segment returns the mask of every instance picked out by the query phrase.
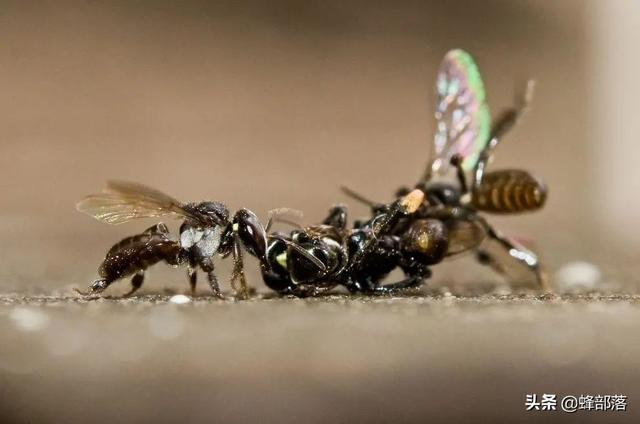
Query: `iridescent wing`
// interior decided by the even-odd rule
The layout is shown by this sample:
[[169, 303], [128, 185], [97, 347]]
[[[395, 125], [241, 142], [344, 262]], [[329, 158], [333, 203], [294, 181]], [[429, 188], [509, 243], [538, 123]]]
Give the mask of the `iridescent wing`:
[[490, 132], [490, 114], [486, 102], [484, 85], [477, 66], [472, 57], [465, 51], [457, 49], [448, 52], [441, 63], [437, 77], [436, 88], [437, 99], [435, 115], [436, 121], [436, 129], [431, 157], [432, 161], [427, 175], [443, 175], [448, 171], [451, 157], [455, 154], [461, 155], [464, 159], [462, 166], [467, 172], [473, 169], [478, 160], [480, 153], [487, 144]]
[[137, 183], [121, 181], [108, 181], [107, 186], [102, 193], [94, 194], [87, 196], [76, 205], [78, 211], [83, 212], [103, 222], [114, 225], [124, 223], [134, 219], [167, 216], [181, 217], [190, 216], [179, 201], [160, 191]]

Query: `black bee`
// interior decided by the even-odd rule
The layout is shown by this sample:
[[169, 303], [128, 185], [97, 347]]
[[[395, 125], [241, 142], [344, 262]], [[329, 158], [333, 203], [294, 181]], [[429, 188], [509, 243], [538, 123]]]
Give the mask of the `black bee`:
[[[398, 200], [389, 204], [373, 202], [344, 187], [346, 194], [371, 206], [372, 218], [355, 223], [354, 229], [346, 229], [346, 210], [343, 206], [334, 207], [322, 224], [294, 230], [288, 235], [271, 235], [266, 257], [271, 268], [263, 268], [263, 277], [269, 287], [281, 293], [306, 296], [325, 292], [340, 284], [353, 292], [375, 294], [390, 293], [418, 286], [431, 275], [430, 266], [470, 250], [475, 250], [480, 261], [490, 266], [511, 281], [517, 277], [510, 275], [514, 267], [522, 269], [546, 290], [546, 279], [536, 255], [513, 240], [498, 233], [478, 211], [503, 214], [537, 210], [546, 202], [547, 190], [543, 183], [525, 171], [519, 170], [485, 171], [493, 151], [504, 134], [515, 124], [530, 103], [533, 87], [530, 83], [524, 96], [518, 105], [504, 112], [492, 127], [482, 81], [477, 66], [469, 54], [461, 50], [453, 50], [446, 55], [438, 75], [436, 116], [437, 130], [433, 145], [432, 159], [423, 177], [413, 190], [402, 188], [397, 191]], [[407, 275], [403, 281], [384, 285], [381, 280], [397, 266]], [[452, 167], [458, 180], [458, 185], [437, 179], [446, 175]], [[471, 173], [471, 184], [467, 183], [467, 173]], [[506, 262], [503, 251], [510, 260]]]
[[[424, 202], [424, 193], [417, 189], [390, 204], [381, 206], [370, 220], [363, 222], [355, 229], [347, 229], [347, 212], [345, 206], [334, 206], [322, 224], [297, 229], [288, 234], [270, 234], [266, 257], [270, 268], [263, 267], [263, 278], [267, 286], [280, 293], [298, 296], [311, 296], [326, 292], [339, 285], [346, 287], [351, 293], [376, 294], [390, 294], [419, 286], [431, 274], [429, 266], [442, 261], [448, 249], [447, 229], [443, 222], [436, 219], [413, 220], [402, 234], [391, 234], [390, 230], [415, 213]], [[382, 280], [397, 266], [404, 271], [406, 278], [394, 283], [382, 284]]]
[[183, 203], [157, 190], [140, 184], [120, 181], [110, 181], [102, 193], [87, 196], [77, 204], [77, 209], [107, 224], [120, 224], [134, 219], [167, 216], [183, 219], [178, 240], [172, 238], [166, 226], [160, 223], [137, 235], [126, 238], [113, 246], [108, 252], [98, 271], [100, 278], [94, 281], [82, 295], [91, 295], [101, 293], [114, 281], [130, 276], [132, 288], [125, 296], [132, 294], [143, 285], [145, 269], [163, 260], [171, 266], [187, 265], [191, 292], [195, 291], [197, 279], [197, 266], [207, 274], [210, 288], [215, 296], [222, 298], [214, 269], [213, 257], [218, 254], [225, 257], [233, 254], [234, 262], [232, 283], [239, 297], [247, 297], [248, 291], [243, 269], [242, 247], [266, 266], [266, 252], [267, 242], [266, 231], [254, 213], [246, 209], [239, 209], [230, 220], [228, 208], [220, 202]]
[[[436, 130], [433, 146], [432, 158], [423, 177], [416, 187], [425, 193], [424, 202], [416, 212], [388, 230], [389, 235], [403, 235], [415, 220], [434, 219], [441, 221], [446, 226], [448, 235], [448, 248], [446, 256], [452, 256], [468, 250], [475, 250], [480, 262], [488, 265], [512, 282], [522, 277], [522, 273], [516, 271], [524, 271], [526, 280], [535, 280], [540, 287], [547, 289], [546, 278], [536, 255], [512, 239], [503, 235], [491, 226], [479, 212], [509, 214], [537, 210], [543, 206], [547, 197], [547, 188], [542, 182], [525, 171], [516, 169], [487, 172], [486, 169], [495, 148], [508, 130], [514, 126], [531, 101], [533, 86], [530, 82], [524, 95], [517, 106], [506, 110], [492, 126], [483, 85], [477, 66], [469, 54], [461, 50], [452, 50], [445, 56], [437, 77]], [[371, 201], [348, 189], [342, 188], [347, 194], [369, 205], [375, 215], [384, 209], [384, 205]], [[452, 167], [457, 177], [458, 185], [437, 179], [446, 176]], [[395, 195], [402, 196], [411, 190], [402, 187]], [[470, 183], [466, 182], [470, 173]]]

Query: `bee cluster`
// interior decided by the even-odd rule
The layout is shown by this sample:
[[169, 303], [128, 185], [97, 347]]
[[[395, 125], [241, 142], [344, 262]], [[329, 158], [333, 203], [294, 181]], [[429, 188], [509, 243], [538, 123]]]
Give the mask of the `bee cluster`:
[[[241, 209], [231, 216], [226, 206], [219, 202], [183, 203], [155, 189], [131, 182], [111, 181], [102, 193], [87, 196], [76, 206], [79, 210], [109, 224], [117, 224], [140, 218], [172, 216], [183, 220], [178, 238], [173, 238], [164, 224], [158, 224], [137, 235], [123, 239], [110, 249], [99, 269], [100, 278], [90, 285], [83, 295], [93, 295], [103, 292], [112, 282], [131, 276], [130, 296], [142, 285], [147, 267], [163, 261], [173, 266], [186, 265], [192, 293], [196, 288], [198, 268], [204, 272], [214, 296], [222, 297], [214, 269], [213, 257], [232, 257], [234, 264], [231, 282], [237, 297], [245, 298], [249, 296], [243, 265], [243, 251], [258, 259], [265, 285], [278, 293], [303, 297], [317, 295], [343, 285], [350, 293], [389, 294], [419, 287], [431, 276], [431, 267], [450, 257], [469, 251], [475, 252], [477, 259], [512, 281], [513, 270], [522, 271], [541, 288], [547, 289], [545, 275], [535, 253], [494, 229], [480, 212], [506, 214], [537, 210], [544, 205], [547, 193], [545, 185], [526, 171], [514, 169], [490, 171], [486, 169], [494, 150], [506, 132], [516, 123], [531, 101], [533, 85], [531, 81], [516, 105], [502, 113], [492, 125], [482, 80], [477, 65], [467, 52], [457, 49], [447, 53], [439, 69], [436, 85], [436, 132], [431, 148], [431, 159], [423, 176], [413, 188], [399, 188], [393, 202], [382, 203], [371, 201], [351, 190], [343, 188], [346, 194], [370, 207], [370, 216], [349, 226], [346, 206], [334, 206], [320, 225], [296, 226], [289, 232], [272, 231], [272, 224], [280, 219], [281, 209], [271, 213], [267, 225], [263, 226], [255, 214], [247, 209]], [[382, 283], [386, 276], [397, 267], [405, 273], [405, 279], [392, 283]], [[456, 175], [454, 184], [443, 179], [449, 174]]]

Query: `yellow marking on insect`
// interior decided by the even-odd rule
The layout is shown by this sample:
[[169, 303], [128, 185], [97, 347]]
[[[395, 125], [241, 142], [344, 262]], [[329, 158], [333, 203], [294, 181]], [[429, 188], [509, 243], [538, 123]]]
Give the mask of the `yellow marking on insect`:
[[492, 188], [490, 192], [491, 198], [491, 203], [494, 209], [500, 210], [502, 206], [500, 203], [499, 194], [499, 192], [496, 187]]
[[409, 193], [400, 200], [400, 205], [403, 209], [405, 213], [413, 213], [419, 208], [423, 201], [425, 196], [424, 192], [419, 189], [415, 189]]
[[287, 255], [286, 251], [276, 256], [276, 259], [277, 263], [281, 265], [282, 267], [286, 269], [287, 267]]
[[522, 201], [523, 195], [522, 189], [522, 185], [521, 184], [517, 184], [514, 188], [514, 200], [518, 211], [519, 210], [523, 210], [524, 208]]
[[239, 227], [238, 223], [233, 223], [232, 228], [233, 231], [236, 232], [238, 231]]
[[421, 251], [425, 252], [427, 251], [429, 247], [430, 241], [428, 234], [426, 232], [422, 232], [417, 238], [417, 244]]

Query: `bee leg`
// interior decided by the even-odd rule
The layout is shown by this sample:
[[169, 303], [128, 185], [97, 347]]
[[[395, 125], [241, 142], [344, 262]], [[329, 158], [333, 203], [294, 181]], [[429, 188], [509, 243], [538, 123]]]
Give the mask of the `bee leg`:
[[462, 165], [464, 158], [461, 154], [454, 154], [450, 160], [450, 164], [456, 168], [456, 175], [460, 185], [461, 191], [463, 195], [468, 193], [468, 188], [465, 171]]
[[400, 281], [394, 283], [376, 286], [374, 290], [375, 294], [382, 294], [391, 295], [400, 293], [412, 289], [420, 287], [425, 282], [423, 281], [431, 276], [431, 271], [427, 266], [419, 265], [405, 270], [406, 278]]
[[187, 269], [187, 275], [189, 279], [190, 288], [191, 292], [191, 295], [194, 296], [195, 294], [197, 282], [197, 269], [196, 269], [190, 265], [189, 265]]
[[243, 257], [240, 241], [237, 236], [234, 236], [233, 247], [233, 257], [234, 265], [231, 278], [231, 284], [236, 296], [240, 299], [247, 299], [249, 296], [249, 292], [244, 272]]
[[251, 255], [259, 259], [262, 269], [269, 269], [270, 265], [267, 259], [266, 252], [268, 243], [266, 231], [255, 214], [247, 209], [241, 209], [236, 212], [233, 218], [232, 232], [230, 242], [234, 260], [234, 267], [231, 282], [236, 294], [239, 298], [246, 299], [249, 295], [249, 291], [244, 272], [242, 247]]
[[144, 270], [140, 270], [132, 277], [131, 282], [132, 287], [129, 292], [128, 292], [122, 297], [129, 297], [135, 293], [142, 285], [144, 281]]
[[347, 210], [346, 206], [340, 204], [334, 206], [330, 209], [329, 214], [322, 222], [323, 225], [328, 225], [332, 226], [341, 230], [345, 229], [347, 224]]
[[404, 291], [420, 287], [423, 283], [425, 277], [417, 276], [413, 276], [402, 280], [395, 283], [387, 284], [378, 286], [374, 288], [374, 294], [383, 295], [392, 295], [404, 292]]
[[430, 270], [427, 269], [420, 274], [411, 275], [404, 279], [396, 282], [382, 285], [378, 281], [374, 281], [369, 277], [367, 277], [358, 281], [353, 281], [347, 284], [346, 286], [349, 291], [353, 293], [361, 293], [371, 295], [392, 295], [401, 293], [408, 290], [417, 288], [421, 286], [426, 278], [428, 278], [431, 274]]
[[306, 298], [319, 296], [324, 294], [332, 290], [335, 286], [335, 284], [331, 284], [326, 286], [304, 285], [297, 285], [290, 289], [287, 294], [295, 296], [299, 298]]
[[105, 279], [107, 278], [103, 278], [95, 280], [88, 288], [84, 291], [76, 288], [72, 289], [77, 293], [83, 296], [88, 296], [101, 293], [115, 280]]
[[533, 97], [535, 82], [534, 80], [529, 80], [523, 93], [519, 95], [515, 106], [505, 110], [501, 114], [492, 124], [489, 141], [482, 151], [473, 171], [473, 177], [472, 188], [475, 192], [481, 184], [485, 169], [487, 164], [491, 158], [492, 152], [499, 143], [504, 135], [514, 127], [528, 109]]
[[342, 186], [341, 189], [342, 192], [349, 197], [367, 206], [369, 206], [374, 213], [381, 210], [385, 205], [381, 203], [373, 201], [369, 199], [363, 195], [345, 186]]
[[516, 104], [510, 108], [505, 110], [492, 125], [489, 141], [490, 148], [494, 148], [503, 136], [517, 124], [529, 107], [533, 99], [535, 85], [535, 81], [531, 79], [532, 80], [528, 80], [524, 90], [517, 92], [516, 100]]
[[[189, 282], [191, 294], [193, 296], [195, 296], [196, 287], [197, 283], [197, 273], [198, 259], [192, 254], [187, 251], [184, 255], [183, 261], [187, 263], [187, 275]], [[180, 257], [177, 262], [179, 264]]]
[[[535, 277], [537, 284], [542, 291], [547, 292], [551, 291], [546, 274], [543, 269], [536, 254], [522, 246], [514, 240], [501, 234], [485, 222], [485, 226], [488, 232], [488, 236], [498, 242], [508, 253], [511, 258], [519, 262], [531, 270]], [[508, 279], [507, 268], [488, 252], [484, 250], [478, 250], [477, 254], [477, 258], [480, 263], [490, 266], [496, 272]]]
[[224, 299], [224, 296], [221, 294], [217, 278], [214, 272], [214, 266], [212, 260], [209, 258], [205, 258], [200, 260], [200, 266], [203, 271], [207, 273], [209, 285], [214, 296], [220, 299]]

